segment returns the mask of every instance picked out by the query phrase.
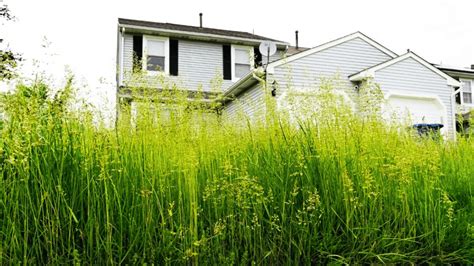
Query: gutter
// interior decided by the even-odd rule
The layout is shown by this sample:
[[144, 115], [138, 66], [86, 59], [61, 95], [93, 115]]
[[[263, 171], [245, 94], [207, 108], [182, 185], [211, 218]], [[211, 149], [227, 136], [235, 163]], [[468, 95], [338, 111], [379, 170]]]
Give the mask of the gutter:
[[258, 69], [250, 72], [245, 76], [232, 85], [224, 94], [223, 97], [223, 102], [225, 103], [232, 100], [232, 98], [236, 97], [242, 93], [247, 89], [252, 86], [260, 82], [264, 82], [266, 80], [258, 76]]

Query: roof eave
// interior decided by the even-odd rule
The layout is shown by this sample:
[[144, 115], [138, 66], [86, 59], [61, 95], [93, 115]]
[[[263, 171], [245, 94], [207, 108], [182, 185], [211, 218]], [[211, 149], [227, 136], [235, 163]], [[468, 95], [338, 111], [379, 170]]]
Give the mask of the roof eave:
[[[166, 29], [150, 27], [142, 26], [131, 25], [127, 24], [119, 23], [118, 26], [132, 31], [128, 32], [140, 32], [147, 31], [150, 33], [161, 33], [170, 36], [181, 37], [198, 40], [209, 41], [232, 42], [248, 44], [253, 45], [257, 45], [264, 41], [269, 40], [264, 38], [260, 39], [253, 39], [213, 34], [205, 33], [200, 33], [183, 31]], [[274, 41], [278, 49], [286, 49], [287, 46], [289, 46], [289, 43], [283, 42], [277, 41], [279, 42]]]
[[375, 77], [375, 73], [372, 71], [363, 71], [349, 76], [349, 80], [352, 81], [358, 81], [365, 80], [370, 78], [374, 78]]
[[356, 32], [342, 37], [322, 44], [301, 52], [294, 54], [288, 56], [270, 63], [268, 66], [269, 69], [273, 71], [273, 68], [293, 61], [301, 58], [330, 48], [351, 40], [358, 38], [362, 39], [379, 50], [387, 55], [392, 58], [396, 58], [399, 56], [387, 48], [381, 45], [369, 37], [360, 32]]
[[247, 75], [243, 77], [231, 86], [228, 89], [224, 94], [223, 96], [224, 100], [224, 102], [230, 101], [232, 97], [236, 97], [252, 86], [258, 83], [259, 81], [255, 76], [254, 72], [252, 71], [247, 74]]
[[410, 52], [382, 63], [380, 64], [364, 70], [358, 73], [353, 74], [348, 78], [352, 81], [356, 81], [361, 80], [368, 77], [375, 77], [377, 71], [378, 71], [392, 65], [404, 60], [408, 58], [412, 58], [416, 61], [423, 65], [435, 73], [446, 79], [447, 85], [455, 87], [459, 87], [461, 86], [460, 82], [456, 80], [437, 68], [430, 64], [425, 60], [419, 56], [414, 53], [410, 51]]

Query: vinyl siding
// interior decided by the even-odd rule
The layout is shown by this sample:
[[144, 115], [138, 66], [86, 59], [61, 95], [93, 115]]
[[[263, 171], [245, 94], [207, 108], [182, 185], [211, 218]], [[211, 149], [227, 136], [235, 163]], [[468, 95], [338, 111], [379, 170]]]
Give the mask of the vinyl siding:
[[348, 76], [375, 65], [391, 59], [391, 57], [360, 38], [355, 38], [348, 41], [288, 63], [275, 67], [273, 78], [277, 81], [279, 89], [277, 93], [279, 97], [292, 90], [308, 92], [319, 87], [321, 78], [333, 78], [337, 75], [341, 81], [342, 89], [347, 90], [349, 94], [353, 93], [353, 84], [349, 81]]
[[411, 94], [422, 94], [438, 96], [445, 107], [447, 112], [446, 123], [444, 124], [451, 136], [454, 131], [453, 124], [453, 116], [451, 99], [452, 89], [447, 83], [446, 79], [421, 64], [412, 58], [408, 58], [404, 60], [375, 72], [375, 80], [381, 87], [382, 91], [386, 94], [393, 92]]
[[[179, 88], [190, 90], [197, 90], [202, 88], [203, 91], [224, 91], [233, 84], [233, 81], [227, 80], [222, 80], [221, 86], [213, 88], [212, 81], [216, 81], [222, 79], [223, 65], [223, 57], [222, 44], [196, 41], [182, 40], [178, 40], [178, 76], [166, 76], [166, 83], [170, 85], [176, 84]], [[125, 85], [131, 87], [140, 86], [161, 88], [163, 85], [163, 80], [158, 75], [154, 76], [147, 76], [143, 79], [137, 80], [133, 78], [131, 74], [133, 63], [133, 36], [125, 34], [124, 37], [124, 57], [123, 64]], [[216, 85], [220, 82], [214, 82]]]
[[263, 88], [258, 84], [253, 87], [242, 94], [235, 100], [230, 102], [225, 105], [224, 112], [224, 116], [227, 120], [234, 121], [245, 121], [248, 119], [252, 121], [263, 119], [266, 110], [265, 103], [265, 97]]
[[133, 63], [133, 36], [131, 35], [126, 34], [124, 35], [123, 56], [123, 65], [124, 77], [127, 76], [128, 78], [130, 72], [132, 71]]
[[[277, 50], [274, 54], [270, 56], [270, 62], [276, 61], [284, 57], [285, 55], [285, 51], [283, 50]], [[263, 55], [262, 56], [262, 63], [265, 64], [267, 63], [267, 56]]]

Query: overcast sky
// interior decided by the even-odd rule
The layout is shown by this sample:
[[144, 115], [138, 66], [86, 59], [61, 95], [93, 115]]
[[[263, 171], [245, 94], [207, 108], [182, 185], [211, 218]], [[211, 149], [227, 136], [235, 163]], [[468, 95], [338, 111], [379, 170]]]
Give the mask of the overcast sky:
[[300, 46], [312, 47], [356, 31], [362, 32], [398, 54], [403, 54], [408, 48], [430, 62], [459, 67], [467, 67], [474, 63], [474, 0], [399, 0], [393, 1], [371, 0], [285, 1], [242, 0], [238, 1], [190, 1], [174, 0], [170, 1], [122, 0], [111, 1], [87, 0], [72, 1], [58, 0], [2, 0], [10, 7], [12, 14], [17, 17], [16, 21], [1, 24], [0, 38], [4, 38], [12, 50], [22, 53], [25, 59], [26, 71], [31, 73], [33, 59], [40, 60], [41, 69], [46, 71], [59, 81], [64, 75], [65, 64], [69, 66], [80, 82], [88, 85], [83, 94], [95, 101], [104, 97], [114, 98], [117, 17], [192, 25], [198, 25], [199, 21], [198, 13], [203, 12], [203, 26], [233, 30], [246, 31], [284, 41], [294, 44], [294, 31], [299, 30]]

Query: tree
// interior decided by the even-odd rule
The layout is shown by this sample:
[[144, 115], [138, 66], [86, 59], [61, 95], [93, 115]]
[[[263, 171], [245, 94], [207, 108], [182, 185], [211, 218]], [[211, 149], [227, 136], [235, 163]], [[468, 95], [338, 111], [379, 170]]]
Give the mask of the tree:
[[[15, 77], [15, 68], [17, 67], [17, 63], [22, 60], [21, 59], [20, 55], [9, 50], [1, 48], [0, 53], [0, 81], [5, 80], [9, 80]], [[11, 13], [7, 5], [0, 6], [0, 19], [5, 19], [6, 21], [10, 21], [14, 19], [14, 17]], [[1, 46], [4, 40], [0, 38], [0, 44]]]

